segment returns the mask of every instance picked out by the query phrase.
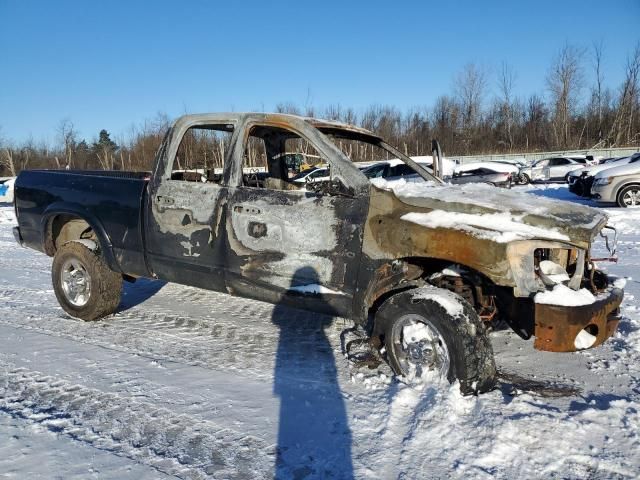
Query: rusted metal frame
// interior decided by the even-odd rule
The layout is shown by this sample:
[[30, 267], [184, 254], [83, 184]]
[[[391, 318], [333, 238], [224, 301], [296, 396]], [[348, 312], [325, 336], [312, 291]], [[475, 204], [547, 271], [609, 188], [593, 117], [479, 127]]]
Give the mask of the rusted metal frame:
[[[184, 116], [178, 119], [167, 135], [165, 140], [166, 144], [159, 151], [161, 156], [154, 174], [154, 184], [158, 185], [160, 181], [171, 180], [172, 165], [181, 142], [185, 134], [190, 128], [209, 125], [234, 125], [231, 141], [233, 143], [238, 131], [238, 125], [244, 116], [238, 114], [234, 115], [220, 114], [204, 114], [202, 115], [192, 115]], [[229, 168], [229, 154], [223, 161], [223, 184], [226, 184], [225, 180], [228, 176], [226, 172]]]
[[245, 116], [238, 128], [239, 132], [237, 144], [238, 149], [232, 153], [239, 159], [239, 164], [235, 166], [230, 176], [229, 186], [238, 186], [242, 185], [242, 155], [244, 147], [248, 140], [252, 128], [256, 126], [268, 126], [289, 130], [310, 143], [329, 164], [331, 168], [332, 176], [341, 180], [348, 187], [352, 187], [356, 196], [368, 193], [368, 180], [338, 148], [316, 128], [309, 123], [295, 117], [284, 117], [280, 115], [262, 115], [256, 114]]

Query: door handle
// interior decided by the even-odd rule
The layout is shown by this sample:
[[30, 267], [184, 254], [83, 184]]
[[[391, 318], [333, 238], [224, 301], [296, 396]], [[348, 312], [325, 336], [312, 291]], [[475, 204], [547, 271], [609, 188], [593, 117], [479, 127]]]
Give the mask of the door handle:
[[158, 203], [166, 205], [173, 205], [175, 202], [174, 198], [166, 196], [157, 196], [156, 198], [158, 202]]
[[261, 213], [261, 210], [255, 207], [248, 207], [241, 205], [235, 205], [233, 209], [234, 212], [239, 213], [252, 214], [256, 215]]

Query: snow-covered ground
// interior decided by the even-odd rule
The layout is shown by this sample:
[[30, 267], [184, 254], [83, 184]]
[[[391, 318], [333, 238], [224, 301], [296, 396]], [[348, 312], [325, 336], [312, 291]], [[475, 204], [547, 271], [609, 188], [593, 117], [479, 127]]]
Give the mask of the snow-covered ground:
[[[346, 361], [342, 344], [353, 337], [350, 322], [186, 287], [143, 280], [126, 288], [120, 313], [93, 324], [72, 319], [57, 305], [50, 281], [51, 258], [15, 244], [10, 230], [14, 220], [11, 206], [0, 207], [0, 478], [150, 479], [155, 478], [369, 478], [373, 479], [478, 478], [638, 478], [640, 467], [640, 210], [606, 209], [620, 232], [618, 264], [605, 265], [610, 272], [628, 278], [619, 332], [602, 347], [578, 353], [562, 354], [534, 351], [531, 342], [505, 331], [492, 334], [497, 362], [504, 376], [499, 389], [476, 398], [462, 397], [456, 385], [431, 385], [420, 389], [395, 381], [385, 365], [373, 370]], [[531, 187], [520, 188], [524, 195], [531, 194], [577, 201], [563, 186]]]

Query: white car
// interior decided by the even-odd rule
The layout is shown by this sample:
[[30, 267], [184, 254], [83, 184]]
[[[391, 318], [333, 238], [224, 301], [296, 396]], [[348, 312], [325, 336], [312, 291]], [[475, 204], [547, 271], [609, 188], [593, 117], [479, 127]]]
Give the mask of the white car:
[[580, 157], [554, 157], [535, 161], [530, 167], [520, 169], [520, 176], [526, 183], [531, 182], [564, 181], [568, 181], [568, 174], [572, 171], [582, 167], [587, 163], [586, 158]]
[[330, 180], [330, 175], [328, 167], [321, 167], [317, 168], [313, 168], [306, 170], [291, 178], [290, 181], [298, 184], [302, 184], [319, 182], [326, 181]]
[[640, 208], [640, 154], [636, 158], [627, 164], [604, 170], [594, 176], [593, 186], [591, 188], [591, 196], [599, 202], [604, 202], [609, 203], [614, 202], [620, 207], [631, 207]]
[[[453, 184], [476, 183], [485, 183], [507, 188], [511, 188], [511, 178], [513, 174], [508, 165], [500, 165], [501, 170], [494, 169], [490, 162], [477, 162], [459, 166], [455, 168], [452, 175], [446, 175], [442, 178]], [[392, 182], [402, 179], [407, 182], [412, 183], [417, 183], [424, 182], [424, 179], [414, 171], [412, 167], [398, 160], [392, 160], [390, 161], [382, 161], [364, 168], [362, 171], [369, 179], [383, 178], [387, 181]], [[432, 166], [430, 163], [416, 162], [422, 167], [430, 173], [432, 173]], [[515, 170], [517, 173], [517, 166]]]
[[571, 171], [568, 176], [569, 191], [580, 196], [589, 197], [591, 193], [591, 188], [593, 181], [595, 175], [605, 170], [628, 164], [640, 157], [640, 152], [627, 157], [622, 157], [597, 165], [591, 166], [587, 166]]
[[5, 177], [0, 179], [0, 202], [12, 203], [14, 199], [14, 186], [16, 177]]

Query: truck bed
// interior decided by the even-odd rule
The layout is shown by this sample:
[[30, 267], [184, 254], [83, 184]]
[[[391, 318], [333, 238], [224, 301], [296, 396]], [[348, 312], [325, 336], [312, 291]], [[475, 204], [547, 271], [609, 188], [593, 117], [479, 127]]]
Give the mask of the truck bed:
[[149, 172], [109, 171], [34, 170], [20, 172], [15, 184], [15, 203], [22, 243], [28, 246], [52, 255], [51, 247], [46, 245], [47, 235], [56, 219], [62, 216], [70, 216], [84, 219], [95, 231], [110, 268], [129, 274], [144, 275], [148, 274], [144, 259], [143, 210], [147, 182], [150, 176]]

